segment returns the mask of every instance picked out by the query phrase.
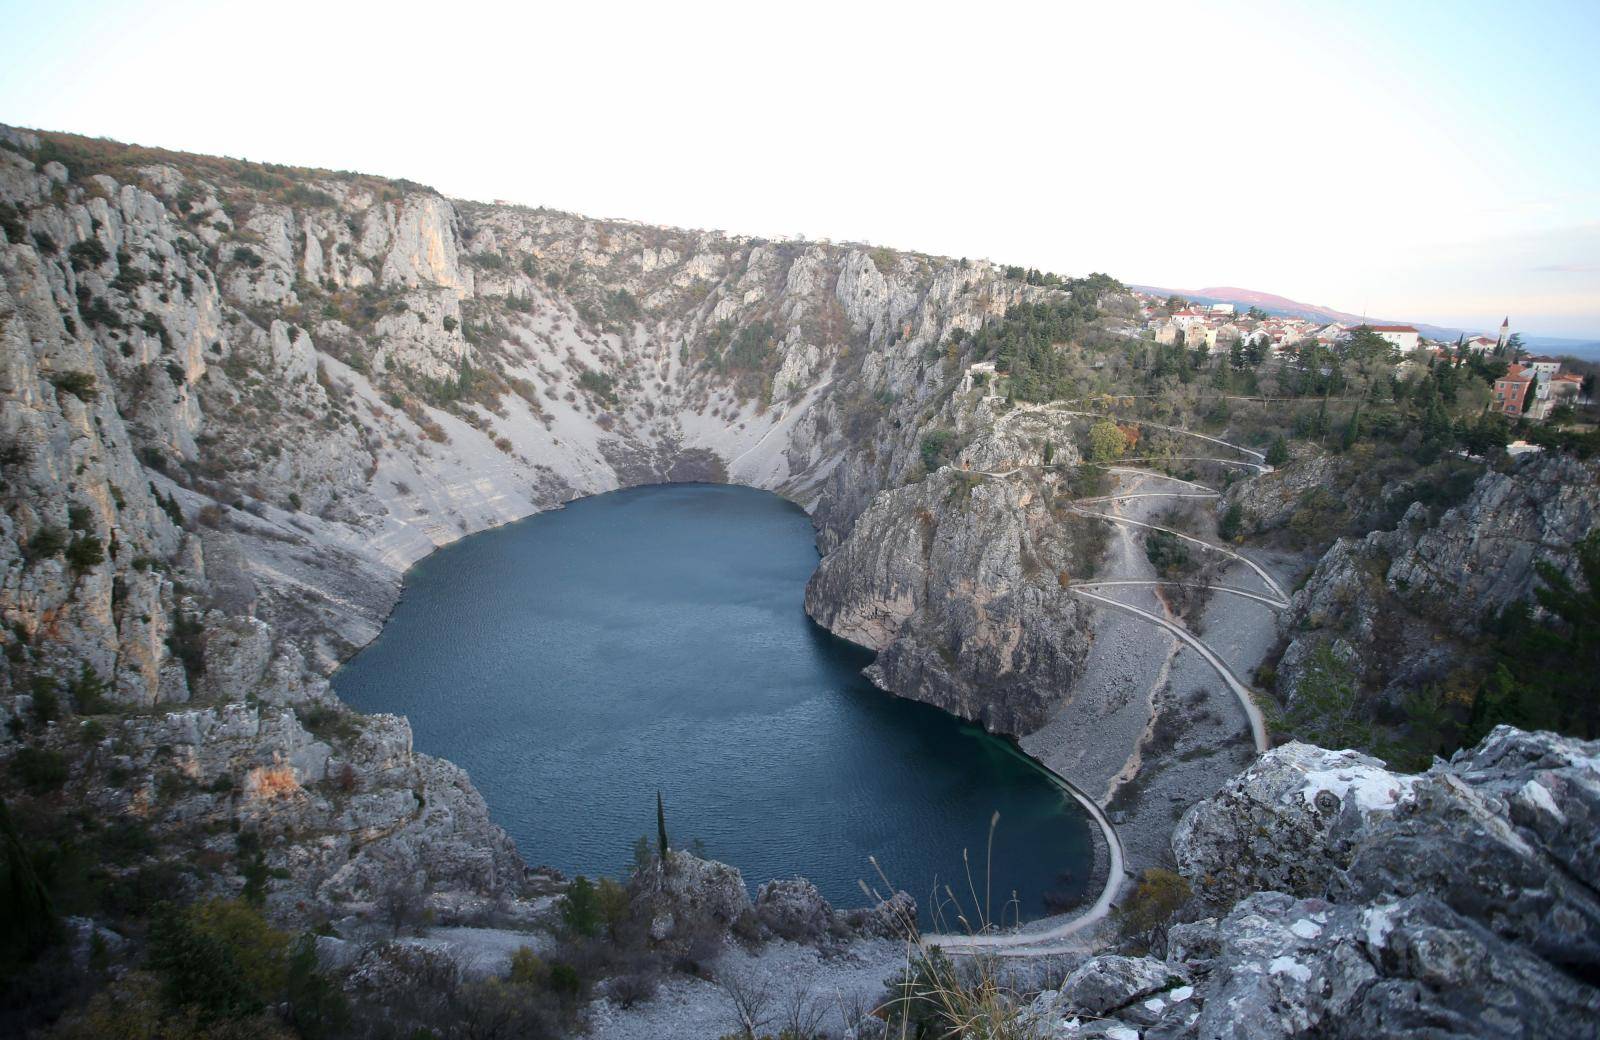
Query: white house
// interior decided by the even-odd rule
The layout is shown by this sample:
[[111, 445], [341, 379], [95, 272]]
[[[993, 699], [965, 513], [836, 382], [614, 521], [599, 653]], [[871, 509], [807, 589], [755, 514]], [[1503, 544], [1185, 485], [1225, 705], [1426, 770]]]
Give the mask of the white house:
[[1406, 325], [1370, 325], [1371, 330], [1395, 347], [1403, 354], [1408, 354], [1417, 349], [1419, 342], [1419, 333], [1416, 328]]
[[1528, 370], [1532, 371], [1541, 384], [1547, 387], [1551, 379], [1560, 372], [1561, 362], [1556, 358], [1545, 356], [1537, 356], [1524, 359], [1523, 364]]
[[1235, 312], [1235, 305], [1231, 303], [1214, 303], [1209, 306], [1210, 313], [1214, 315], [1233, 315]]

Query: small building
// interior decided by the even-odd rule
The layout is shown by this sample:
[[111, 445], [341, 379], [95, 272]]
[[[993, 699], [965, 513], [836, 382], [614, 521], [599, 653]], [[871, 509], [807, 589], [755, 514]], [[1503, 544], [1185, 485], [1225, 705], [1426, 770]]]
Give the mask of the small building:
[[1522, 417], [1534, 398], [1532, 392], [1536, 382], [1532, 374], [1519, 365], [1513, 364], [1505, 375], [1495, 381], [1490, 409], [1516, 419]]
[[1559, 359], [1547, 356], [1537, 356], [1524, 359], [1522, 363], [1525, 368], [1532, 371], [1541, 384], [1547, 384], [1560, 372], [1561, 364]]
[[997, 369], [995, 361], [981, 361], [970, 364], [967, 368], [959, 392], [966, 393], [973, 389], [975, 385], [989, 385], [993, 382]]
[[1403, 354], [1408, 354], [1414, 351], [1419, 345], [1419, 332], [1415, 327], [1404, 325], [1372, 325], [1371, 330], [1388, 342]]
[[1235, 305], [1231, 303], [1212, 303], [1209, 308], [1210, 313], [1214, 315], [1225, 315], [1232, 316], [1235, 312]]

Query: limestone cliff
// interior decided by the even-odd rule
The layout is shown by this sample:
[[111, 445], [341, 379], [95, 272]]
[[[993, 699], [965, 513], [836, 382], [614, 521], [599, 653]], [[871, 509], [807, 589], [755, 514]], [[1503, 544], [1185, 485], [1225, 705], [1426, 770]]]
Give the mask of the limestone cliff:
[[1466, 499], [1431, 522], [1428, 509], [1414, 502], [1396, 527], [1359, 538], [1341, 538], [1327, 550], [1296, 595], [1282, 623], [1289, 640], [1278, 669], [1280, 686], [1291, 698], [1312, 652], [1327, 643], [1369, 688], [1390, 693], [1442, 678], [1449, 670], [1475, 658], [1483, 627], [1507, 606], [1531, 601], [1537, 582], [1536, 563], [1547, 563], [1577, 579], [1574, 545], [1594, 529], [1600, 514], [1600, 465], [1563, 456], [1536, 455], [1513, 461], [1505, 471], [1489, 470], [1476, 481]]
[[[439, 902], [518, 891], [521, 871], [471, 786], [388, 724], [350, 718], [327, 694], [327, 673], [378, 631], [410, 563], [450, 540], [586, 494], [660, 480], [731, 480], [781, 492], [812, 512], [824, 551], [840, 546], [879, 493], [897, 488], [880, 516], [913, 502], [944, 528], [930, 533], [938, 598], [908, 637], [886, 647], [879, 681], [1009, 729], [1024, 725], [1074, 661], [1076, 613], [1054, 587], [1060, 554], [1036, 505], [1025, 541], [1012, 528], [1019, 491], [979, 489], [970, 499], [987, 518], [980, 534], [942, 476], [918, 486], [928, 432], [973, 424], [977, 392], [957, 393], [963, 361], [955, 335], [1046, 291], [1007, 280], [995, 265], [825, 243], [781, 242], [451, 201], [410, 182], [243, 163], [0, 128], [0, 448], [5, 468], [0, 528], [1, 710], [11, 724], [0, 741], [68, 757], [73, 791], [136, 815], [179, 846], [185, 828], [256, 824], [247, 777], [271, 769], [280, 829], [266, 837], [275, 905], [314, 904], [327, 914], [371, 896], [370, 874], [388, 864], [389, 881], [421, 870]], [[75, 740], [52, 721], [51, 690], [66, 691], [67, 707], [107, 731], [100, 742]], [[357, 747], [367, 732], [386, 732], [381, 769]], [[233, 864], [202, 884], [239, 886]], [[189, 749], [175, 759], [152, 755], [150, 742]]]

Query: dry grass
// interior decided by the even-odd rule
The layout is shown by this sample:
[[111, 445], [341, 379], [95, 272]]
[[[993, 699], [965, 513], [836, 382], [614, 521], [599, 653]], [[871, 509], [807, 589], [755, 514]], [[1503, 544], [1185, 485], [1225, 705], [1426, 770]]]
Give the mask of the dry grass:
[[[1012, 988], [1001, 975], [999, 958], [981, 953], [964, 954], [954, 960], [937, 946], [928, 944], [911, 915], [897, 909], [898, 923], [906, 937], [905, 958], [899, 976], [890, 982], [891, 997], [873, 1013], [889, 1022], [888, 1037], [977, 1038], [981, 1040], [1035, 1040], [1042, 1035], [1032, 1023], [1020, 1019], [1018, 1012], [1026, 1003], [1026, 995]], [[931, 925], [940, 933], [958, 931], [971, 937], [998, 931], [993, 903], [992, 880], [993, 837], [1000, 818], [997, 811], [991, 818], [984, 871], [984, 887], [980, 896], [966, 849], [962, 851], [966, 872], [966, 895], [960, 897], [947, 883], [937, 892], [930, 911]], [[1014, 892], [1000, 906], [1000, 919], [1020, 913]], [[887, 892], [895, 891], [874, 858], [872, 864]], [[862, 881], [862, 890], [881, 903], [885, 895]]]

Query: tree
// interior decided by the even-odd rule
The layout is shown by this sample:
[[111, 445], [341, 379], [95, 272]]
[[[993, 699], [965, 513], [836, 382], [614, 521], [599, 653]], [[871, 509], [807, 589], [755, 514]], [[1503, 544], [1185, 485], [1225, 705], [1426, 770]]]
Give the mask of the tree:
[[1285, 439], [1280, 434], [1271, 443], [1265, 456], [1265, 460], [1267, 464], [1276, 468], [1281, 466], [1288, 461], [1289, 455]]
[[287, 1017], [304, 1040], [318, 1040], [348, 1035], [350, 1024], [350, 1008], [339, 985], [320, 970], [315, 936], [307, 932], [294, 943], [287, 962], [285, 990]]
[[610, 878], [601, 878], [597, 887], [597, 903], [599, 915], [609, 938], [614, 942], [618, 941], [621, 932], [629, 917], [630, 903], [628, 892], [621, 884]]
[[163, 996], [171, 1009], [192, 1009], [202, 1021], [245, 1017], [257, 1013], [281, 995], [286, 978], [287, 936], [271, 927], [256, 910], [237, 900], [210, 900], [179, 910], [168, 907], [157, 914], [150, 930], [150, 965], [161, 978]]
[[735, 1035], [747, 1040], [756, 1040], [773, 1018], [771, 1007], [774, 1000], [770, 978], [751, 969], [719, 972], [718, 983], [731, 1003], [738, 1030]]
[[1361, 407], [1359, 401], [1354, 408], [1345, 426], [1341, 436], [1341, 450], [1348, 451], [1356, 445], [1361, 433]]
[[1234, 541], [1242, 534], [1243, 522], [1243, 512], [1241, 506], [1236, 502], [1229, 505], [1218, 524], [1218, 534], [1223, 540]]
[[1090, 459], [1095, 462], [1106, 462], [1114, 460], [1123, 454], [1126, 444], [1126, 439], [1117, 424], [1109, 420], [1100, 420], [1092, 425], [1088, 434]]
[[1251, 305], [1246, 314], [1248, 318], [1259, 321], [1267, 319], [1269, 315], [1265, 310], [1256, 305]]
[[12, 821], [8, 807], [4, 801], [0, 801], [0, 974], [8, 975], [12, 969], [25, 963], [55, 941], [59, 935], [59, 923], [49, 891], [36, 871], [34, 861]]
[[1354, 330], [1342, 343], [1341, 348], [1344, 357], [1355, 362], [1362, 374], [1366, 374], [1371, 365], [1378, 362], [1394, 362], [1398, 356], [1397, 348], [1382, 336], [1368, 326], [1364, 325]]
[[1054, 452], [1053, 442], [1048, 439], [1044, 442], [1043, 449], [1043, 465], [1048, 468], [1052, 463]]
[[584, 876], [579, 875], [570, 884], [560, 903], [560, 911], [563, 924], [571, 934], [586, 937], [594, 937], [598, 932], [601, 921], [600, 903], [595, 886]]
[[657, 801], [658, 847], [658, 854], [663, 865], [667, 862], [669, 846], [668, 836], [664, 818], [664, 805], [661, 793], [658, 789]]

